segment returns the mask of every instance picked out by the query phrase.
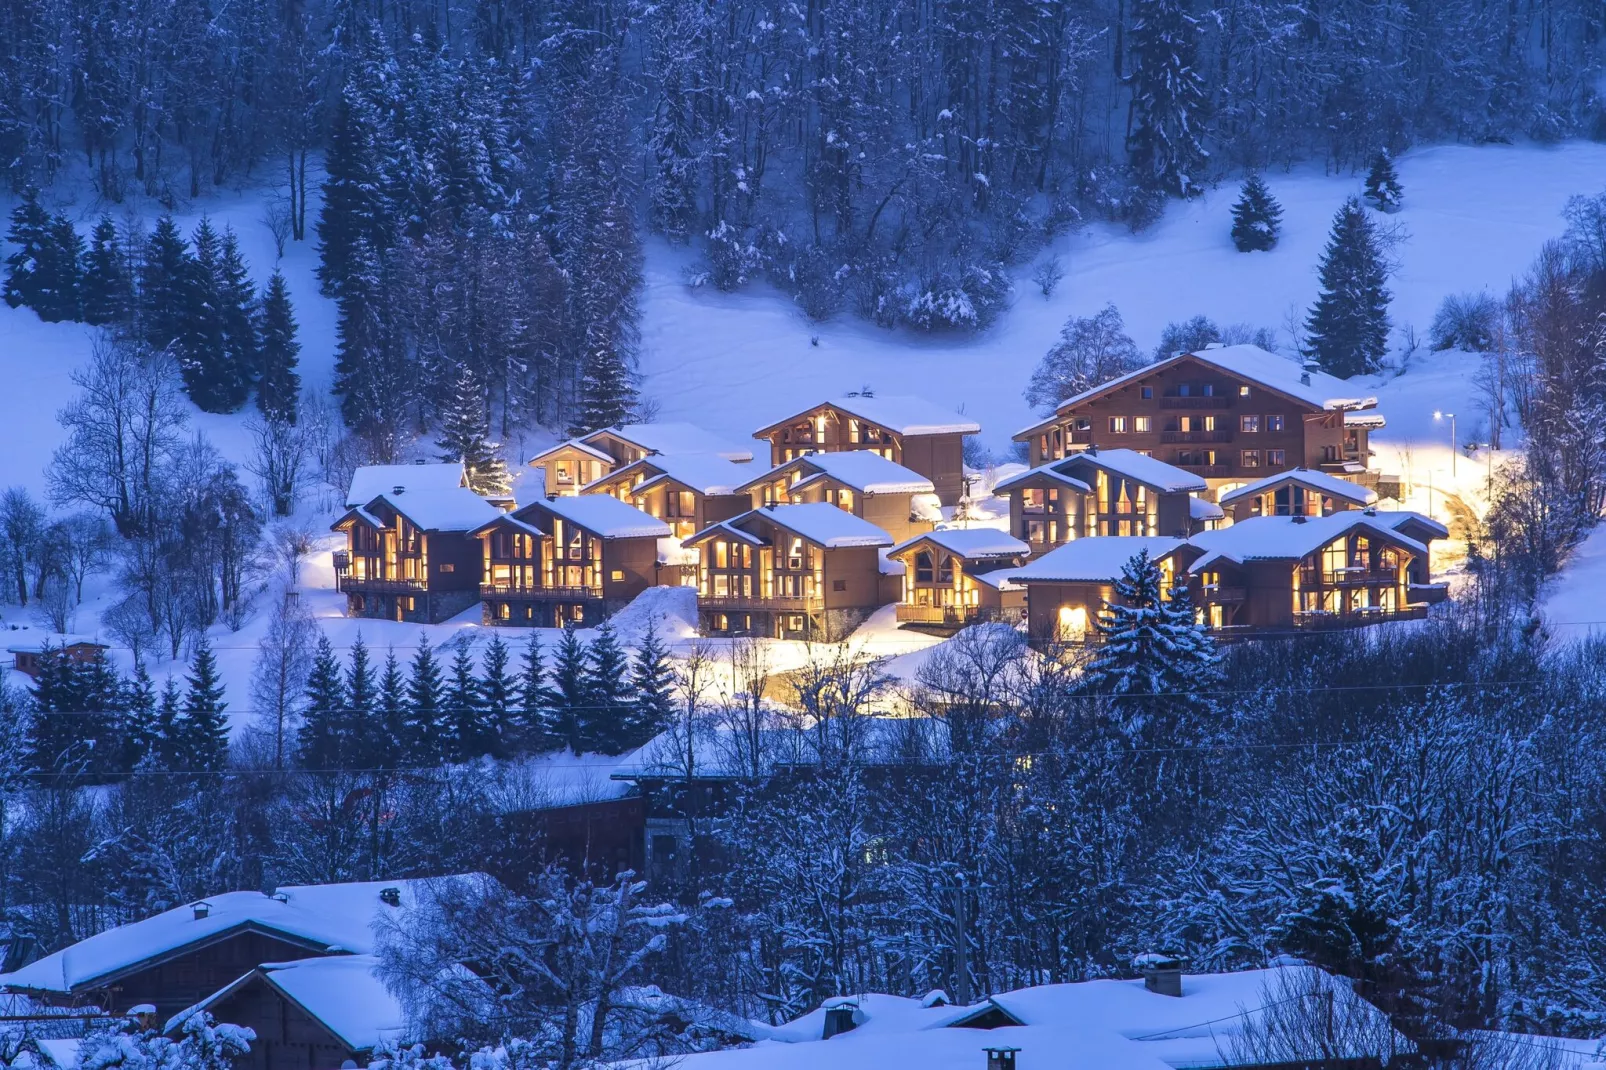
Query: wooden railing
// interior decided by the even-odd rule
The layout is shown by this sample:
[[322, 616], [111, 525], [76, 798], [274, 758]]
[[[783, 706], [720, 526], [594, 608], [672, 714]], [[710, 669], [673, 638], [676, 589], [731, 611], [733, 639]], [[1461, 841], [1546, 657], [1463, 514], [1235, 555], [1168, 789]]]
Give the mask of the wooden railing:
[[896, 605], [896, 621], [903, 623], [946, 624], [960, 624], [972, 618], [977, 614], [979, 607], [969, 606], [937, 606], [901, 604]]
[[1225, 409], [1231, 406], [1231, 398], [1224, 396], [1164, 396], [1159, 399], [1161, 409]]
[[1229, 477], [1235, 474], [1234, 466], [1221, 464], [1209, 465], [1177, 463], [1176, 467], [1205, 478], [1222, 478]]
[[1297, 628], [1316, 630], [1320, 629], [1353, 627], [1385, 621], [1424, 619], [1428, 614], [1428, 607], [1424, 605], [1409, 605], [1390, 610], [1371, 608], [1339, 612], [1318, 611], [1308, 612], [1295, 612], [1294, 623]]
[[583, 600], [600, 600], [604, 596], [601, 587], [574, 586], [556, 586], [548, 587], [480, 584], [480, 595], [484, 599], [535, 601], [550, 600], [574, 601]]
[[1161, 431], [1161, 443], [1224, 443], [1231, 442], [1234, 434], [1229, 430], [1175, 431]]
[[349, 592], [366, 593], [418, 593], [428, 591], [427, 581], [420, 579], [375, 578], [360, 577], [347, 573], [337, 574], [336, 581], [337, 589], [343, 593]]
[[1203, 599], [1207, 602], [1219, 604], [1235, 604], [1245, 602], [1247, 594], [1246, 588], [1230, 586], [1215, 586], [1207, 585], [1202, 589]]
[[700, 609], [726, 611], [801, 612], [820, 607], [820, 599], [807, 599], [800, 597], [788, 597], [728, 596], [720, 597], [698, 595], [698, 605]]

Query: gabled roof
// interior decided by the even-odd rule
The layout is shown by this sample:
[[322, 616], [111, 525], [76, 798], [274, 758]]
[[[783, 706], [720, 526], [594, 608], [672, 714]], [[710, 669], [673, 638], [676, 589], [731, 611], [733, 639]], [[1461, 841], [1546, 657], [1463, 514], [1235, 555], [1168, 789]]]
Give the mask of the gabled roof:
[[1375, 492], [1358, 484], [1318, 470], [1298, 468], [1257, 479], [1219, 496], [1219, 503], [1226, 506], [1241, 499], [1268, 493], [1285, 484], [1296, 482], [1321, 494], [1342, 499], [1362, 506], [1374, 504], [1379, 498]]
[[774, 428], [790, 422], [823, 405], [827, 405], [874, 425], [907, 437], [941, 434], [974, 434], [981, 430], [979, 423], [918, 397], [860, 395], [835, 398], [795, 411], [756, 430], [753, 437], [763, 437]]
[[425, 532], [469, 532], [502, 512], [484, 498], [466, 488], [459, 487], [448, 490], [406, 492], [399, 494], [389, 492], [381, 493], [360, 508], [350, 511], [347, 515], [367, 513], [369, 521], [377, 523], [372, 516], [374, 504], [382, 501]]
[[1024, 556], [1030, 553], [1030, 546], [1001, 530], [989, 528], [943, 528], [920, 534], [907, 539], [888, 552], [892, 555], [900, 554], [922, 542], [929, 542], [967, 560], [994, 557]]
[[1155, 362], [1066, 399], [1057, 405], [1056, 411], [1062, 413], [1087, 401], [1146, 377], [1182, 361], [1196, 361], [1318, 409], [1331, 410], [1367, 409], [1376, 406], [1376, 396], [1358, 396], [1350, 384], [1318, 370], [1307, 370], [1297, 363], [1254, 345], [1242, 344], [1228, 346], [1214, 345], [1198, 351], [1179, 354]]
[[646, 477], [637, 489], [644, 489], [666, 477], [704, 495], [733, 495], [750, 476], [751, 466], [738, 464], [714, 454], [653, 454], [619, 468], [582, 489], [583, 494], [603, 484], [611, 484], [626, 476], [640, 472]]
[[1072, 474], [1083, 465], [1098, 468], [1150, 486], [1162, 492], [1194, 492], [1208, 490], [1208, 484], [1202, 477], [1131, 449], [1130, 448], [1087, 450], [1069, 455], [1058, 463], [1061, 469]]
[[[722, 526], [742, 529], [745, 523], [757, 519], [766, 520], [810, 542], [828, 549], [856, 547], [891, 547], [895, 541], [884, 530], [832, 504], [822, 502], [814, 503], [774, 505], [752, 510], [724, 522]], [[697, 533], [688, 543], [701, 539], [705, 533]]]
[[1347, 510], [1320, 517], [1261, 516], [1238, 522], [1227, 528], [1194, 535], [1191, 542], [1206, 553], [1192, 565], [1190, 571], [1199, 572], [1222, 558], [1241, 564], [1254, 560], [1297, 561], [1357, 529], [1367, 529], [1415, 553], [1426, 554], [1428, 547], [1398, 530], [1412, 521], [1423, 520], [1443, 531], [1442, 525], [1409, 511], [1375, 513], [1371, 511]]
[[1043, 464], [1020, 472], [996, 482], [993, 488], [994, 495], [999, 495], [1013, 488], [1038, 480], [1048, 480], [1068, 487], [1080, 493], [1091, 493], [1092, 489], [1086, 482], [1060, 471], [1060, 466], [1064, 464], [1062, 459]]
[[408, 492], [431, 492], [455, 490], [464, 486], [464, 470], [460, 462], [377, 465], [359, 467], [354, 471], [345, 502], [347, 509], [365, 505], [381, 494], [392, 493], [399, 487]]
[[95, 638], [78, 635], [65, 634], [59, 635], [44, 631], [37, 631], [32, 635], [25, 635], [4, 648], [7, 653], [41, 653], [47, 647], [56, 651], [75, 646], [84, 646], [95, 647], [103, 650], [110, 649], [110, 645]]
[[541, 451], [533, 456], [527, 461], [527, 465], [535, 465], [543, 460], [564, 449], [571, 449], [587, 455], [610, 465], [615, 463], [615, 459], [609, 454], [597, 448], [578, 438], [571, 438], [558, 443]]
[[571, 496], [561, 496], [530, 504], [543, 508], [570, 523], [601, 538], [664, 537], [672, 534], [669, 524], [607, 494], [583, 494]]
[[1190, 513], [1190, 519], [1197, 521], [1210, 521], [1224, 519], [1225, 513], [1220, 505], [1198, 497], [1190, 497], [1189, 501]]
[[619, 424], [584, 436], [584, 441], [593, 444], [604, 435], [613, 435], [650, 453], [669, 454], [705, 454], [736, 462], [752, 461], [753, 455], [751, 449], [725, 440], [694, 424], [683, 422]]
[[812, 469], [863, 494], [894, 493], [935, 493], [935, 486], [929, 479], [868, 449], [808, 454], [798, 457], [756, 477], [748, 478], [738, 489], [745, 490], [758, 484], [776, 479], [789, 471]]
[[749, 545], [759, 546], [764, 544], [764, 540], [752, 533], [735, 526], [730, 519], [712, 524], [684, 539], [681, 544], [683, 548], [689, 549], [715, 536], [724, 536]]
[[379, 978], [377, 957], [370, 954], [346, 954], [280, 963], [265, 963], [209, 997], [174, 1016], [166, 1024], [164, 1031], [173, 1034], [193, 1012], [209, 1010], [255, 980], [269, 986], [325, 1028], [347, 1048], [356, 1053], [369, 1052], [385, 1041], [404, 1038], [411, 1024], [404, 1007]]
[[416, 902], [423, 881], [398, 880], [279, 888], [272, 896], [258, 891], [225, 892], [205, 899], [205, 917], [197, 917], [196, 904], [185, 904], [146, 919], [101, 932], [0, 977], [0, 987], [10, 990], [70, 992], [97, 986], [136, 968], [170, 958], [186, 949], [220, 940], [241, 931], [264, 932], [323, 954], [335, 948], [362, 953], [375, 951], [374, 924], [395, 908], [380, 899], [383, 889], [397, 888], [402, 908]]
[[1072, 540], [1020, 568], [1008, 570], [1008, 577], [1017, 582], [1112, 582], [1121, 576], [1124, 566], [1144, 549], [1152, 560], [1158, 561], [1188, 546], [1188, 540], [1164, 536], [1090, 536]]

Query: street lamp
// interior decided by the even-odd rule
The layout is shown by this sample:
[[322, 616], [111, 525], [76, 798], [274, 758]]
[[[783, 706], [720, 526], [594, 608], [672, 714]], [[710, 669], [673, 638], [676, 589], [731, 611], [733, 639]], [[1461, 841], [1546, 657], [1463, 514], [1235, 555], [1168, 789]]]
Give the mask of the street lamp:
[[1433, 414], [1436, 421], [1448, 418], [1451, 423], [1452, 470], [1452, 479], [1456, 477], [1456, 452], [1457, 446], [1456, 423], [1456, 417], [1454, 413], [1444, 413], [1436, 410]]

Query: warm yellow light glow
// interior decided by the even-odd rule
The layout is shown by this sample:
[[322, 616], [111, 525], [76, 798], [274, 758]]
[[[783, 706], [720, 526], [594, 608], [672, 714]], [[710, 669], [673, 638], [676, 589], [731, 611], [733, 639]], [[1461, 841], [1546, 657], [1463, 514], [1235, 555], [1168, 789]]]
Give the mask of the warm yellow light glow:
[[1087, 608], [1080, 606], [1060, 606], [1058, 613], [1058, 638], [1062, 641], [1079, 641], [1085, 637], [1088, 625]]

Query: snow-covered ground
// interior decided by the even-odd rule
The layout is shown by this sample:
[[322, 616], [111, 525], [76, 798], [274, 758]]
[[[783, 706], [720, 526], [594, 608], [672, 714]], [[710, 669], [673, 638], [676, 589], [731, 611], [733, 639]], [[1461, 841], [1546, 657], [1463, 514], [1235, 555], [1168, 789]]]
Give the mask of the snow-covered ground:
[[[1011, 433], [1033, 420], [1020, 390], [1066, 319], [1115, 302], [1139, 346], [1153, 348], [1165, 323], [1204, 313], [1218, 322], [1274, 328], [1287, 349], [1287, 322], [1304, 316], [1317, 291], [1315, 269], [1334, 211], [1360, 188], [1360, 177], [1305, 167], [1267, 178], [1285, 210], [1282, 243], [1271, 253], [1237, 254], [1227, 237], [1235, 182], [1188, 204], [1173, 204], [1161, 223], [1136, 238], [1120, 228], [1094, 225], [1054, 243], [1068, 273], [1051, 299], [1040, 296], [1022, 265], [1013, 308], [990, 330], [974, 338], [921, 336], [882, 330], [848, 316], [823, 324], [809, 322], [785, 296], [759, 285], [736, 295], [689, 289], [683, 281], [689, 253], [654, 242], [648, 246], [642, 356], [645, 396], [658, 406], [659, 418], [691, 421], [735, 441], [803, 403], [863, 387], [919, 394], [982, 422], [981, 442], [1001, 461], [1009, 459]], [[1391, 219], [1409, 236], [1398, 246], [1392, 317], [1421, 337], [1445, 294], [1485, 289], [1498, 296], [1564, 226], [1559, 213], [1570, 195], [1598, 192], [1606, 178], [1606, 145], [1577, 142], [1556, 146], [1442, 146], [1411, 152], [1398, 160], [1406, 206]], [[1373, 435], [1377, 466], [1410, 482], [1409, 506], [1452, 521], [1457, 509], [1479, 510], [1488, 452], [1452, 459], [1449, 424], [1433, 414], [1455, 412], [1461, 442], [1486, 439], [1473, 388], [1477, 356], [1416, 350], [1398, 372], [1366, 382], [1389, 426]], [[61, 437], [54, 415], [73, 395], [69, 376], [88, 356], [91, 332], [81, 325], [41, 323], [31, 311], [0, 307], [0, 366], [9, 388], [0, 392], [0, 487], [19, 485], [43, 496], [45, 466]], [[437, 645], [462, 636], [480, 645], [487, 636], [475, 610], [443, 625], [426, 627], [343, 618], [329, 563], [330, 537], [305, 573], [303, 597], [337, 646], [348, 646], [359, 633], [370, 647], [407, 657], [420, 640]], [[333, 304], [316, 293], [316, 241], [290, 243], [281, 262], [301, 327], [301, 374], [308, 385], [326, 388], [331, 380], [335, 341]], [[221, 193], [176, 213], [187, 233], [203, 213], [236, 231], [258, 283], [266, 280], [277, 259], [263, 216], [266, 192]], [[246, 683], [264, 621], [259, 617], [239, 632], [214, 634], [237, 726], [250, 719]], [[936, 641], [898, 628], [884, 609], [852, 641], [864, 653], [900, 659], [892, 667], [907, 676]], [[687, 592], [655, 592], [618, 623], [629, 634], [655, 616], [682, 652], [694, 638]], [[247, 453], [241, 418], [194, 414], [193, 424], [234, 461]], [[802, 643], [772, 643], [768, 654], [775, 673], [798, 667], [812, 655]], [[332, 518], [341, 496], [329, 487], [308, 496], [303, 509], [320, 526]], [[93, 635], [104, 600], [104, 582], [94, 583], [74, 628]], [[38, 628], [29, 611], [0, 605], [0, 626]], [[61, 204], [87, 230], [97, 213], [93, 205]], [[1579, 568], [1597, 556], [1606, 575], [1606, 545], [1581, 553]], [[548, 439], [508, 444], [517, 460]], [[136, 210], [148, 229], [160, 211], [153, 204]], [[529, 632], [507, 629], [516, 644]]]

